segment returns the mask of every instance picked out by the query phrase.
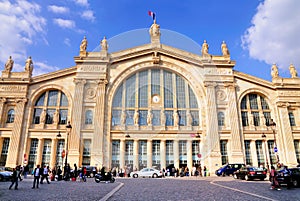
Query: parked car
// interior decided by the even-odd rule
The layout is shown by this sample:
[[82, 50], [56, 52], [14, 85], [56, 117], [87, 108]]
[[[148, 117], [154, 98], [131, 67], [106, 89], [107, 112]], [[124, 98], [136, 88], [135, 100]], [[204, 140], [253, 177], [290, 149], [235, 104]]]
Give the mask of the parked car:
[[284, 168], [277, 171], [277, 179], [280, 185], [287, 185], [289, 187], [293, 186], [294, 187], [299, 187], [300, 185], [300, 169], [298, 168]]
[[130, 177], [136, 178], [141, 177], [151, 177], [153, 178], [162, 177], [162, 171], [152, 168], [144, 168], [139, 171], [135, 171], [130, 173]]
[[243, 167], [245, 167], [245, 164], [240, 163], [237, 163], [233, 164], [227, 164], [223, 166], [217, 170], [215, 172], [216, 175], [219, 176], [226, 176], [233, 175], [233, 173]]
[[257, 179], [263, 180], [265, 179], [267, 174], [267, 170], [263, 168], [257, 167], [251, 167], [247, 166], [249, 167], [242, 167], [242, 168], [238, 170], [233, 173], [233, 177], [236, 179], [245, 179], [247, 181]]
[[[97, 167], [93, 166], [85, 166], [86, 168], [86, 176], [89, 177], [94, 177], [96, 173], [97, 175], [98, 172]], [[78, 176], [82, 170], [83, 167], [82, 167], [80, 168], [79, 168], [77, 172], [78, 172]]]
[[8, 170], [8, 169], [4, 167], [0, 167], [0, 182], [3, 181], [7, 181], [11, 179], [12, 175], [13, 172]]

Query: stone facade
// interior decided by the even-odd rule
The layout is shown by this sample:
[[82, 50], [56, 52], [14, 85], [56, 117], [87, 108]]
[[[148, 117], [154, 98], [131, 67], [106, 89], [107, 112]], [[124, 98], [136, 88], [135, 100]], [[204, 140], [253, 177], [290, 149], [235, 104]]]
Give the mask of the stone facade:
[[[87, 52], [86, 48], [80, 48], [79, 56], [74, 58], [76, 65], [73, 67], [34, 77], [31, 74], [33, 66], [23, 72], [11, 72], [12, 66], [4, 69], [0, 82], [0, 141], [1, 165], [13, 167], [19, 164], [28, 164], [32, 167], [43, 162], [53, 167], [66, 163], [61, 153], [67, 150], [67, 162], [71, 164], [114, 167], [122, 168], [129, 165], [133, 168], [156, 166], [162, 168], [172, 164], [176, 167], [187, 166], [191, 169], [195, 165], [203, 164], [212, 172], [224, 163], [245, 163], [257, 166], [281, 162], [288, 165], [296, 165], [300, 155], [300, 80], [293, 70], [293, 78], [281, 78], [276, 74], [270, 82], [234, 70], [235, 61], [231, 60], [226, 44], [222, 43], [222, 56], [208, 54], [208, 45], [205, 40], [201, 56], [161, 44], [159, 26], [155, 22], [150, 30], [151, 43], [117, 52], [109, 53], [106, 38], [102, 42], [102, 49], [98, 52]], [[141, 82], [136, 78], [131, 86], [128, 78], [133, 75], [139, 76], [142, 71], [146, 77], [145, 83], [152, 83], [152, 74], [158, 73], [157, 80], [162, 84], [155, 95], [148, 86], [145, 102], [148, 102], [143, 110], [140, 93]], [[182, 91], [186, 94], [194, 94], [198, 107], [192, 110], [190, 98], [184, 99], [187, 104], [184, 110], [179, 106], [180, 81], [184, 82]], [[115, 101], [120, 86], [134, 87], [132, 107], [127, 107], [129, 96], [123, 95], [129, 90], [124, 87], [120, 93], [120, 101]], [[172, 75], [169, 81], [172, 85], [172, 97], [167, 97], [166, 92], [167, 74]], [[173, 101], [172, 108], [165, 107], [167, 98]], [[66, 125], [69, 120], [72, 128], [67, 130]], [[142, 120], [144, 113], [147, 119], [143, 125]], [[274, 146], [278, 147], [278, 152], [274, 153]], [[130, 116], [135, 111], [138, 115]], [[114, 100], [119, 107], [114, 106]], [[87, 45], [87, 38], [83, 41]], [[113, 121], [116, 117], [120, 120]], [[272, 124], [271, 118], [276, 124]]]

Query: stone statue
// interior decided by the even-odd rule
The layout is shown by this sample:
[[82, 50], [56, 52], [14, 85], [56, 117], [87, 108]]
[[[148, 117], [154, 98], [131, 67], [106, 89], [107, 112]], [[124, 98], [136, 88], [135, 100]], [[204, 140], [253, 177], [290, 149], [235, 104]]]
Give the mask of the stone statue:
[[46, 119], [46, 111], [44, 108], [40, 116], [40, 124], [44, 124]]
[[202, 52], [201, 50], [202, 54], [203, 55], [208, 55], [209, 45], [208, 45], [206, 40], [204, 40], [204, 43], [202, 45]]
[[123, 109], [121, 116], [121, 125], [125, 125], [126, 123], [126, 113]]
[[277, 64], [273, 64], [271, 68], [271, 74], [272, 78], [276, 78], [279, 77], [278, 68], [276, 65]]
[[25, 66], [25, 70], [26, 72], [30, 72], [30, 74], [32, 74], [33, 68], [33, 63], [31, 57], [30, 55], [26, 61]]
[[179, 116], [177, 111], [174, 111], [173, 117], [174, 119], [174, 126], [178, 126], [179, 124]]
[[81, 43], [80, 47], [80, 51], [86, 52], [87, 47], [88, 43], [85, 35], [84, 38]]
[[12, 59], [12, 57], [10, 56], [5, 65], [5, 71], [10, 72], [12, 70], [14, 62]]
[[156, 24], [156, 20], [154, 20], [154, 22], [151, 26], [149, 32], [151, 36], [160, 36], [160, 25]]
[[266, 120], [264, 115], [262, 113], [260, 116], [261, 122], [261, 126], [266, 126]]
[[294, 78], [298, 77], [297, 72], [293, 64], [292, 63], [289, 67], [290, 73], [292, 78]]
[[101, 42], [101, 46], [102, 50], [108, 51], [106, 50], [108, 50], [108, 46], [107, 41], [105, 35], [103, 39]]
[[152, 125], [152, 120], [153, 116], [152, 111], [151, 109], [148, 110], [147, 119], [147, 123], [148, 125]]
[[254, 126], [254, 117], [252, 113], [250, 113], [249, 116], [249, 124], [250, 126]]
[[188, 111], [186, 115], [187, 117], [187, 126], [192, 126], [192, 123], [193, 119], [191, 113]]
[[59, 122], [59, 110], [57, 110], [54, 112], [53, 119], [53, 124], [58, 124]]
[[161, 124], [163, 126], [165, 126], [166, 122], [166, 116], [164, 112], [164, 110], [161, 110], [160, 114]]
[[226, 41], [223, 41], [221, 47], [222, 52], [223, 56], [227, 56], [230, 55], [229, 51], [225, 42]]
[[139, 123], [139, 114], [138, 110], [135, 110], [134, 117], [134, 125], [138, 125]]

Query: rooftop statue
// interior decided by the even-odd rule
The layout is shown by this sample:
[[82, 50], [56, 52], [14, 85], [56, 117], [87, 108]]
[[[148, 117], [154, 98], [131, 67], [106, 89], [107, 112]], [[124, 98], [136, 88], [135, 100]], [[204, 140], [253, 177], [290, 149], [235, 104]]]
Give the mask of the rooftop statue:
[[225, 42], [226, 41], [223, 41], [221, 47], [222, 52], [223, 56], [229, 56], [230, 54], [227, 46]]
[[273, 64], [271, 68], [271, 74], [272, 78], [278, 78], [279, 77], [278, 68], [276, 65], [277, 64]]
[[108, 50], [108, 46], [106, 37], [104, 35], [104, 37], [101, 42], [101, 46], [102, 50], [108, 51], [106, 50]]
[[85, 35], [84, 38], [81, 43], [80, 47], [80, 51], [86, 52], [87, 47], [88, 43]]
[[154, 20], [153, 24], [151, 26], [149, 32], [151, 37], [152, 36], [160, 36], [160, 25], [156, 24], [156, 20]]
[[294, 78], [298, 77], [297, 72], [293, 64], [290, 64], [289, 68], [290, 72], [292, 78]]
[[202, 51], [201, 49], [202, 55], [208, 55], [209, 53], [208, 54], [209, 46], [210, 45], [208, 45], [206, 40], [204, 40], [204, 43], [202, 45]]
[[25, 70], [26, 72], [30, 72], [30, 74], [32, 74], [33, 68], [33, 63], [31, 57], [30, 55], [26, 61], [25, 66]]
[[10, 72], [12, 70], [14, 62], [12, 59], [12, 57], [10, 56], [5, 65], [5, 71]]

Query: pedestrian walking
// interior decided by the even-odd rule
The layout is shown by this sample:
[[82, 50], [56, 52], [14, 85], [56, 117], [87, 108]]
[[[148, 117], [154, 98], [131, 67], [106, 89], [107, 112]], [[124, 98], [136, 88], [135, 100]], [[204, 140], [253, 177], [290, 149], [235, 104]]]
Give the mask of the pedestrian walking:
[[17, 172], [17, 176], [20, 181], [22, 181], [23, 180], [21, 176], [23, 172], [23, 168], [20, 166], [22, 165], [18, 165], [16, 168]]
[[10, 191], [14, 184], [15, 186], [15, 190], [18, 190], [18, 173], [16, 169], [17, 168], [13, 168], [13, 172], [11, 180], [11, 184], [9, 188]]
[[207, 169], [205, 165], [203, 169], [204, 173], [204, 177], [208, 176], [207, 175]]
[[46, 179], [47, 183], [50, 184], [49, 179], [48, 181], [49, 172], [50, 168], [49, 170], [49, 166], [44, 165], [43, 172], [42, 173], [42, 177], [40, 183], [41, 184], [43, 184], [43, 180]]
[[32, 190], [33, 188], [34, 190], [35, 186], [38, 188], [39, 188], [39, 181], [41, 174], [42, 176], [43, 170], [44, 169], [40, 168], [40, 165], [37, 165], [37, 166], [34, 170], [33, 174], [34, 178]]
[[272, 164], [271, 169], [270, 176], [271, 184], [271, 188], [269, 188], [273, 190], [274, 189], [281, 190], [277, 179], [277, 171], [276, 171], [274, 166]]

